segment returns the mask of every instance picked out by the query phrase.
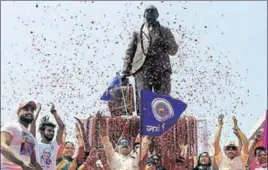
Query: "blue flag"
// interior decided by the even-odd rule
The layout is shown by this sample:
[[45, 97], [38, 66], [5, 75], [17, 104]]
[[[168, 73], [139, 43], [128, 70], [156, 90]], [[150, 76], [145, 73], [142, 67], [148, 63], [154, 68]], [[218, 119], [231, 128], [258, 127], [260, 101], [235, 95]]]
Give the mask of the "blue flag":
[[166, 95], [162, 95], [154, 93], [148, 90], [143, 89], [141, 92], [140, 108], [141, 112], [141, 135], [155, 136], [159, 136], [163, 134], [163, 133], [171, 128], [176, 122], [187, 107], [187, 104], [179, 100], [178, 100]]
[[110, 85], [101, 97], [100, 100], [108, 101], [112, 99], [112, 97], [110, 93], [110, 90], [114, 89], [112, 88], [120, 87], [121, 85], [121, 80], [120, 73], [117, 72], [116, 75], [116, 77], [114, 77], [112, 83]]

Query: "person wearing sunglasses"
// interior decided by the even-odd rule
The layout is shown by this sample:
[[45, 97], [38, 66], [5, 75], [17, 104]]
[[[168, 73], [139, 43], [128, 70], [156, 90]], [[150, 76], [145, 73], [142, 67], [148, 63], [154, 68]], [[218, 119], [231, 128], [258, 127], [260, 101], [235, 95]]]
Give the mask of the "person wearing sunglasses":
[[258, 146], [260, 147], [256, 147], [254, 151], [254, 155], [259, 166], [258, 168], [255, 168], [255, 170], [267, 170], [268, 168], [268, 153], [266, 149], [262, 146]]
[[240, 137], [240, 138], [242, 142], [241, 150], [240, 152], [240, 148], [236, 145], [234, 141], [231, 141], [226, 144], [223, 149], [224, 149], [224, 156], [222, 153], [220, 146], [220, 141], [221, 133], [223, 125], [223, 119], [224, 117], [221, 113], [218, 118], [218, 126], [216, 132], [215, 139], [213, 143], [214, 150], [214, 154], [215, 162], [219, 170], [245, 170], [246, 167], [249, 154], [248, 149], [249, 142], [244, 133], [240, 130], [238, 126], [237, 119], [233, 116], [233, 121], [234, 125], [233, 130], [235, 135]]
[[101, 129], [101, 141], [103, 145], [105, 153], [106, 153], [107, 159], [110, 166], [111, 170], [138, 170], [139, 168], [138, 166], [141, 158], [142, 160], [148, 151], [149, 139], [148, 135], [141, 138], [141, 142], [142, 148], [137, 150], [136, 152], [132, 151], [132, 147], [128, 139], [124, 138], [120, 139], [116, 148], [116, 150], [113, 146], [110, 140], [107, 129], [107, 117], [98, 114], [97, 117], [100, 121]]

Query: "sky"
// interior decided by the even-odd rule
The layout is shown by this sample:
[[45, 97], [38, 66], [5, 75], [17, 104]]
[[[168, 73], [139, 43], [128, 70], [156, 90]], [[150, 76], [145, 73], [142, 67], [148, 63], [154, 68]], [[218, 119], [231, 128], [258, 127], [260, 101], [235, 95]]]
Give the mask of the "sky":
[[19, 104], [29, 100], [33, 100], [42, 104], [42, 110], [39, 116], [50, 115], [48, 102], [54, 102], [62, 119], [67, 125], [68, 138], [73, 139], [74, 116], [84, 119], [100, 110], [108, 114], [106, 103], [98, 99], [105, 90], [117, 71], [121, 71], [125, 52], [132, 31], [139, 30], [141, 25], [144, 21], [143, 12], [146, 7], [151, 4], [156, 6], [160, 12], [159, 20], [161, 24], [170, 28], [180, 48], [175, 56], [170, 57], [173, 71], [171, 96], [182, 100], [188, 104], [185, 115], [194, 115], [198, 120], [207, 120], [210, 142], [213, 138], [218, 114], [225, 114], [222, 144], [229, 139], [236, 139], [231, 130], [232, 116], [236, 115], [241, 129], [248, 134], [260, 118], [264, 115], [267, 108], [267, 2], [200, 2], [150, 1], [146, 2], [134, 1], [107, 1], [54, 2], [50, 1], [22, 2], [1, 2], [1, 122], [8, 122], [17, 119], [15, 114]]

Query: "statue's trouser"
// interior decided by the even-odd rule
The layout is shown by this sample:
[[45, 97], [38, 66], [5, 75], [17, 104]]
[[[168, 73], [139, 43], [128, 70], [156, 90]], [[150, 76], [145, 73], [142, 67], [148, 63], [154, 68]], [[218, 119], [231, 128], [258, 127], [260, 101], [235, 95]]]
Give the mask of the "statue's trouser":
[[149, 70], [150, 69], [145, 69], [141, 68], [138, 72], [134, 74], [135, 82], [136, 97], [137, 115], [140, 115], [139, 109], [140, 101], [140, 90], [143, 89], [147, 89], [159, 94], [169, 95], [170, 94], [171, 86], [171, 81], [170, 76], [171, 76], [170, 72], [164, 71], [157, 68]]

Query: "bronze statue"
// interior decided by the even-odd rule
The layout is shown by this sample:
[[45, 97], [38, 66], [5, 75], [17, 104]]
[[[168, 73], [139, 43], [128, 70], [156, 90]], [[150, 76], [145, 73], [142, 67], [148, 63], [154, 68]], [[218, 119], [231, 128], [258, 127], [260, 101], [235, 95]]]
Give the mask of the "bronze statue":
[[171, 81], [170, 77], [172, 72], [169, 55], [173, 56], [177, 53], [178, 45], [176, 44], [174, 36], [169, 28], [162, 26], [157, 20], [159, 14], [157, 8], [153, 6], [149, 6], [145, 9], [144, 16], [146, 22], [141, 26], [140, 31], [134, 31], [126, 52], [122, 76], [122, 83], [128, 77], [132, 75], [135, 79], [135, 83], [136, 91], [137, 101], [139, 101], [139, 93], [141, 89], [147, 89], [155, 92], [161, 94], [169, 95], [171, 88]]

